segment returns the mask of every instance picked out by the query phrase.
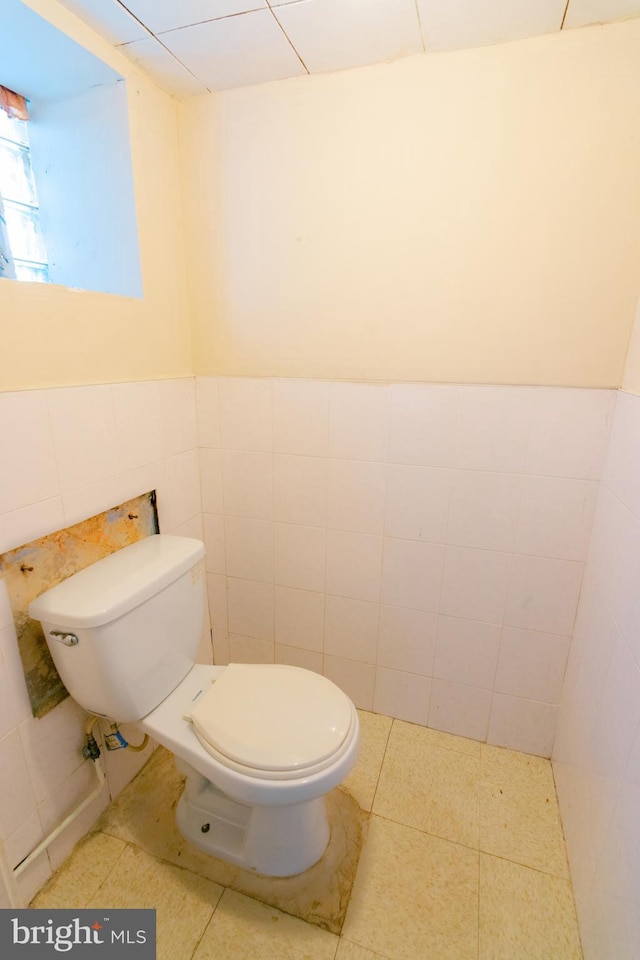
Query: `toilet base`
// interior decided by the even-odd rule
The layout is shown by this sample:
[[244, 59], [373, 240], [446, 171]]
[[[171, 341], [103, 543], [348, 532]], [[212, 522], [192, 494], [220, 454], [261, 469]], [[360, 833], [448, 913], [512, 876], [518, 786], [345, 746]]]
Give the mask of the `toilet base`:
[[327, 846], [330, 833], [324, 796], [312, 800], [290, 805], [270, 806], [243, 804], [226, 795], [184, 761], [176, 757], [176, 766], [187, 778], [184, 791], [178, 803], [176, 817], [178, 828], [186, 840], [206, 853], [262, 875], [278, 877], [292, 876], [303, 872], [319, 860]]

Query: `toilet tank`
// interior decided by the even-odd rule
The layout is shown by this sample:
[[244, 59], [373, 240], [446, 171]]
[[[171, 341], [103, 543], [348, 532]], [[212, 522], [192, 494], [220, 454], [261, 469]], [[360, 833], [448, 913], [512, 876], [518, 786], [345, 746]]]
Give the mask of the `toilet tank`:
[[201, 636], [204, 617], [204, 545], [195, 539], [159, 534], [144, 539], [121, 549], [70, 577], [38, 597], [29, 605], [29, 616], [40, 621], [57, 670], [70, 695], [86, 710], [122, 722], [139, 720], [153, 710], [180, 682], [192, 667]]

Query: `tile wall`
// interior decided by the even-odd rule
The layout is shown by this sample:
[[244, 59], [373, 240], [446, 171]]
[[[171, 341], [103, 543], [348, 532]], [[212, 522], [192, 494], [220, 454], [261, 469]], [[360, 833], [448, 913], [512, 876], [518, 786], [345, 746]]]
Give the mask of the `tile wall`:
[[[202, 537], [202, 529], [193, 378], [166, 381], [92, 386], [0, 394], [0, 438], [3, 466], [0, 487], [0, 553], [85, 518], [147, 490], [156, 488], [161, 530]], [[11, 867], [15, 865], [94, 788], [95, 778], [90, 764], [83, 763], [80, 750], [84, 742], [84, 713], [70, 698], [41, 720], [32, 718], [14, 632], [11, 610], [4, 583], [0, 580], [0, 837]], [[20, 894], [27, 900], [59, 864], [108, 802], [129, 781], [149, 755], [120, 752], [104, 755], [108, 783], [103, 793], [59, 839], [19, 879]], [[210, 649], [203, 642], [201, 659], [211, 659]]]
[[358, 706], [442, 730], [544, 756], [550, 755], [555, 733], [558, 705], [597, 499], [598, 485], [615, 399], [615, 391], [540, 387], [397, 385], [274, 379], [196, 378], [196, 396], [209, 593], [216, 661], [241, 660], [294, 663], [322, 672], [347, 690]]
[[640, 397], [620, 392], [617, 399], [610, 445], [605, 464], [586, 573], [559, 712], [558, 731], [553, 754], [555, 776], [566, 839], [586, 960], [636, 960], [640, 952]]

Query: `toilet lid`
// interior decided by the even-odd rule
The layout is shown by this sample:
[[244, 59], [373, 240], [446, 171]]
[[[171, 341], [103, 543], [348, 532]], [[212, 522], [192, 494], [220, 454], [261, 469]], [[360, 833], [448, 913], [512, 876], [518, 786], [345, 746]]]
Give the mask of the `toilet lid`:
[[336, 753], [349, 733], [352, 720], [351, 702], [339, 688], [325, 677], [310, 671], [287, 665], [261, 664], [230, 664], [197, 703], [191, 713], [194, 730], [205, 747], [208, 743], [224, 756], [244, 766], [256, 769], [276, 771], [297, 770], [316, 765]]

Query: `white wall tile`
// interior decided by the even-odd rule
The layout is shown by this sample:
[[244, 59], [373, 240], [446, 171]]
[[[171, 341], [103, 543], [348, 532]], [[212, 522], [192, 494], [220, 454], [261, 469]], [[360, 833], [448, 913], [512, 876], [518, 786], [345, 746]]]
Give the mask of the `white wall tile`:
[[313, 651], [276, 643], [275, 648], [275, 662], [300, 667], [304, 669], [311, 670], [317, 673], [323, 674], [323, 654]]
[[40, 501], [35, 503], [0, 515], [0, 553], [6, 552], [64, 527], [64, 510], [62, 498], [57, 497], [52, 499]]
[[198, 447], [206, 447], [219, 448], [221, 444], [220, 425], [220, 408], [218, 390], [218, 380], [214, 378], [197, 376], [195, 382], [195, 398]]
[[437, 615], [433, 613], [382, 605], [380, 611], [377, 657], [377, 665], [397, 671], [428, 676], [432, 676], [436, 639]]
[[39, 719], [30, 718], [20, 723], [19, 732], [37, 803], [42, 803], [62, 781], [68, 777], [84, 762], [81, 751], [84, 744], [84, 726], [87, 713], [69, 696], [45, 716]]
[[44, 832], [37, 811], [26, 818], [9, 836], [3, 839], [4, 850], [7, 862], [11, 868], [16, 867], [41, 841], [44, 837]]
[[227, 665], [230, 661], [229, 637], [226, 633], [222, 633], [212, 630], [213, 663], [217, 665]]
[[208, 572], [222, 575], [226, 574], [226, 562], [224, 517], [219, 515], [205, 513], [203, 519], [204, 524], [205, 560], [205, 567]]
[[522, 478], [511, 474], [458, 470], [453, 472], [453, 478], [447, 540], [454, 545], [507, 552], [513, 551], [518, 515]]
[[398, 718], [409, 722], [427, 725], [431, 684], [432, 679], [379, 666], [376, 669], [373, 709], [375, 712]]
[[446, 539], [452, 478], [451, 470], [427, 467], [390, 464], [387, 469], [387, 489], [384, 533], [389, 537], [444, 543]]
[[[30, 718], [32, 714], [30, 702], [28, 693], [14, 625], [12, 618], [8, 625], [0, 627], [0, 653], [3, 672], [7, 680], [8, 695], [11, 701], [12, 709], [18, 723]], [[4, 581], [0, 581], [0, 595], [6, 592], [6, 586]]]
[[327, 460], [315, 457], [280, 455], [276, 454], [273, 459], [273, 505], [274, 519], [278, 521], [315, 526], [325, 526], [327, 518]]
[[381, 599], [384, 604], [434, 612], [438, 610], [442, 580], [445, 548], [443, 545], [385, 538]]
[[197, 451], [193, 450], [165, 460], [165, 483], [157, 487], [157, 506], [161, 531], [168, 533], [202, 511], [199, 462]]
[[429, 726], [453, 734], [479, 740], [486, 740], [492, 697], [491, 691], [437, 679], [432, 682], [428, 721]]
[[625, 505], [634, 515], [636, 519], [640, 519], [640, 445], [630, 443], [629, 439], [640, 435], [640, 397], [620, 391], [617, 396], [606, 463], [603, 473], [603, 479], [607, 486]]
[[327, 596], [325, 608], [324, 653], [331, 655], [372, 664], [376, 663], [376, 655], [379, 609], [379, 604], [351, 598]]
[[7, 837], [23, 823], [36, 809], [36, 801], [18, 728], [14, 730], [0, 741], [0, 768], [3, 772], [2, 783], [0, 787], [0, 828], [3, 838]]
[[583, 574], [583, 563], [533, 557], [515, 556], [505, 614], [505, 624], [516, 627], [567, 636], [572, 633]]
[[222, 451], [200, 447], [198, 452], [201, 488], [202, 508], [204, 512], [222, 514], [224, 513], [222, 466]]
[[272, 381], [235, 378], [222, 378], [219, 382], [221, 444], [224, 448], [267, 452], [272, 450]]
[[48, 391], [48, 399], [61, 491], [66, 492], [109, 478], [119, 472], [117, 450], [115, 415], [111, 385], [62, 388]]
[[447, 547], [446, 551], [440, 612], [449, 616], [495, 623], [501, 623], [503, 619], [507, 595], [512, 559], [508, 554], [457, 547]]
[[582, 561], [586, 560], [589, 542], [598, 495], [598, 483], [594, 481], [563, 478], [535, 477], [524, 477], [516, 543], [516, 552], [560, 559]]
[[322, 457], [326, 457], [328, 449], [329, 413], [329, 384], [317, 381], [291, 380], [275, 380], [273, 386], [273, 424], [274, 450], [279, 453]]
[[[160, 387], [157, 381], [114, 384], [112, 388], [115, 418], [119, 471], [124, 472], [157, 461], [168, 455], [165, 451], [161, 408], [160, 403]], [[171, 453], [182, 452], [176, 450]]]
[[356, 533], [328, 530], [327, 535], [326, 589], [329, 594], [373, 601], [378, 601], [380, 597], [380, 589], [382, 565], [382, 537]]
[[327, 524], [333, 529], [372, 534], [382, 534], [384, 525], [386, 481], [386, 465], [372, 462], [337, 460], [329, 460], [328, 469], [328, 491]]
[[0, 514], [4, 513], [55, 497], [60, 491], [53, 439], [49, 418], [46, 391], [32, 391], [0, 394], [0, 434], [2, 441], [3, 476], [0, 488]]
[[375, 666], [359, 662], [333, 656], [324, 655], [324, 675], [338, 685], [350, 698], [356, 707], [366, 710], [371, 710], [373, 706], [373, 701], [375, 678]]
[[323, 591], [325, 587], [326, 533], [325, 528], [276, 523], [274, 527], [275, 531], [275, 582], [280, 585], [315, 591]]
[[270, 641], [274, 639], [274, 590], [272, 584], [258, 581], [241, 580], [229, 577], [227, 581], [227, 599], [229, 630], [230, 634], [237, 634]]
[[234, 663], [273, 663], [275, 654], [274, 645], [273, 641], [267, 641], [262, 639], [229, 634], [229, 662]]
[[[184, 491], [180, 490], [177, 504], [173, 498], [174, 486], [168, 487], [166, 461], [160, 461], [109, 478], [65, 493], [62, 498], [64, 518], [63, 527], [70, 526], [111, 508], [116, 505], [155, 489], [158, 493], [158, 510], [161, 502], [164, 508], [171, 511], [179, 509]], [[192, 478], [197, 489], [191, 483], [191, 493], [197, 495], [199, 505], [199, 483], [196, 475]]]
[[615, 399], [615, 391], [539, 387], [535, 391], [526, 466], [527, 473], [551, 476], [599, 480], [606, 448]]
[[386, 461], [387, 455], [389, 417], [389, 388], [385, 385], [349, 383], [332, 383], [330, 388], [329, 409], [329, 456], [338, 459]]
[[388, 458], [391, 463], [446, 467], [454, 465], [459, 396], [458, 387], [429, 384], [394, 384], [391, 388], [391, 409]]
[[19, 721], [14, 703], [14, 699], [12, 691], [12, 683], [14, 679], [10, 664], [5, 661], [3, 648], [5, 644], [6, 640], [0, 638], [0, 740], [8, 734], [18, 726]]
[[227, 515], [259, 519], [273, 519], [273, 467], [271, 454], [262, 452], [231, 450], [225, 450], [222, 454], [222, 476], [224, 511]]
[[321, 653], [323, 649], [324, 625], [324, 612], [325, 598], [323, 593], [297, 589], [276, 585], [275, 590], [275, 633], [276, 645], [282, 645]]
[[162, 422], [164, 441], [164, 454], [167, 458], [197, 447], [197, 429], [195, 399], [195, 387], [194, 378], [189, 378], [163, 380], [159, 382], [160, 400], [162, 415]]
[[271, 521], [230, 517], [225, 517], [225, 537], [227, 574], [243, 579], [261, 580], [267, 582], [272, 582], [274, 577], [274, 526]]
[[487, 741], [492, 744], [543, 757], [550, 757], [556, 730], [557, 706], [551, 704], [495, 693], [493, 699]]
[[504, 627], [495, 682], [496, 691], [515, 696], [558, 704], [567, 661], [570, 638], [541, 633], [509, 627]]
[[528, 388], [501, 386], [467, 386], [460, 389], [460, 400], [455, 465], [464, 469], [514, 473], [522, 472], [525, 464], [534, 390]]
[[437, 643], [433, 671], [433, 676], [440, 679], [487, 689], [493, 689], [500, 644], [501, 629], [499, 625], [449, 617], [439, 616], [437, 627]]

